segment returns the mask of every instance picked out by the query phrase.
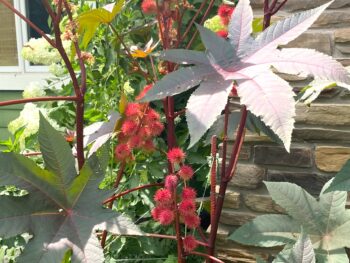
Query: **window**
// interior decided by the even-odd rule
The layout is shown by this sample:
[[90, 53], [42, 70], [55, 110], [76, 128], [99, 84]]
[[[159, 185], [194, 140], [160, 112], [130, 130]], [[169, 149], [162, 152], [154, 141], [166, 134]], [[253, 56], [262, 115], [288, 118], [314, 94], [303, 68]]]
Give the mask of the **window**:
[[[46, 67], [31, 64], [21, 58], [20, 54], [22, 46], [32, 37], [36, 38], [40, 37], [35, 31], [30, 28], [27, 24], [0, 3], [0, 15], [1, 19], [0, 28], [0, 90], [22, 90], [30, 81], [39, 81], [49, 76], [49, 74]], [[50, 29], [48, 23], [48, 15], [41, 2], [41, 0], [10, 0], [9, 2], [14, 5], [15, 8], [19, 10], [29, 18], [46, 33], [50, 33]]]

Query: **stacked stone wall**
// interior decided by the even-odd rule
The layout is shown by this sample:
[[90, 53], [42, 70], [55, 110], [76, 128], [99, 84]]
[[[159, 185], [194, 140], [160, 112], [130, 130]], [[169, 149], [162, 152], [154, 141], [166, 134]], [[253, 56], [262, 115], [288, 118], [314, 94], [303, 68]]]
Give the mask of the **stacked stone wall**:
[[[335, 88], [325, 92], [309, 107], [302, 104], [297, 104], [297, 114], [292, 146], [289, 154], [279, 145], [270, 141], [268, 137], [247, 133], [237, 169], [236, 176], [230, 183], [221, 219], [218, 244], [218, 254], [226, 262], [255, 262], [255, 255], [259, 254], [266, 258], [270, 254], [275, 253], [278, 249], [273, 250], [241, 246], [227, 239], [228, 235], [241, 225], [259, 215], [270, 213], [284, 213], [283, 209], [273, 202], [262, 182], [267, 181], [291, 182], [299, 185], [314, 195], [318, 195], [325, 182], [335, 175], [350, 157], [350, 93], [339, 88]], [[336, 0], [321, 16], [311, 28], [297, 39], [288, 45], [288, 47], [299, 47], [315, 49], [332, 56], [346, 66], [350, 66], [350, 0]], [[290, 15], [296, 12], [316, 7], [328, 1], [320, 0], [289, 0], [281, 12], [275, 17], [274, 21]], [[308, 84], [311, 79], [284, 75], [285, 79], [289, 81], [296, 91]], [[262, 16], [262, 0], [252, 0], [255, 16]]]

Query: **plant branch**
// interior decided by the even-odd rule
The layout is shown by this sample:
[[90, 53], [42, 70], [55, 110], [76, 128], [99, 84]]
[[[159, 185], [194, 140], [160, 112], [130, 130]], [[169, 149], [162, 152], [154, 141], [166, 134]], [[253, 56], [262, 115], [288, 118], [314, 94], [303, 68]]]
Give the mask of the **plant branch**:
[[211, 261], [214, 262], [221, 263], [225, 263], [225, 262], [213, 256], [199, 252], [195, 251], [192, 251], [187, 253], [190, 254], [200, 256], [206, 258]]
[[77, 101], [78, 99], [77, 97], [73, 96], [49, 96], [47, 97], [40, 97], [24, 99], [11, 100], [0, 102], [0, 107], [2, 106], [6, 106], [19, 104], [23, 104], [31, 102], [36, 102], [55, 101]]
[[[217, 166], [216, 158], [217, 150], [217, 140], [216, 136], [213, 136], [211, 140], [211, 155], [212, 161], [211, 174], [210, 179], [211, 177], [210, 194], [210, 214], [213, 215], [215, 214], [216, 206], [216, 186]], [[214, 225], [214, 219], [215, 219], [212, 215], [211, 217], [211, 225]]]
[[127, 190], [111, 197], [103, 201], [103, 204], [107, 204], [114, 201], [115, 200], [119, 198], [132, 192], [148, 188], [155, 187], [161, 187], [165, 185], [162, 183], [152, 183], [154, 184], [150, 184], [144, 185]]

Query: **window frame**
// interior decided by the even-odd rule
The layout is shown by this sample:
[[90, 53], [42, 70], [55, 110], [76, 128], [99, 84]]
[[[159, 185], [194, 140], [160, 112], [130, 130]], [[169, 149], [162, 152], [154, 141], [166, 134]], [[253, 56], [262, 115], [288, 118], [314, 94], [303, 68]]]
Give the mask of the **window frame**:
[[[0, 90], [23, 90], [27, 86], [29, 82], [42, 82], [48, 77], [52, 76], [49, 72], [47, 66], [40, 66], [32, 65], [21, 57], [21, 50], [23, 46], [28, 40], [28, 25], [18, 16], [14, 14], [15, 18], [16, 41], [17, 47], [17, 52], [18, 66], [0, 66]], [[16, 9], [20, 11], [24, 15], [26, 15], [26, 1], [22, 0], [13, 0], [13, 4]]]

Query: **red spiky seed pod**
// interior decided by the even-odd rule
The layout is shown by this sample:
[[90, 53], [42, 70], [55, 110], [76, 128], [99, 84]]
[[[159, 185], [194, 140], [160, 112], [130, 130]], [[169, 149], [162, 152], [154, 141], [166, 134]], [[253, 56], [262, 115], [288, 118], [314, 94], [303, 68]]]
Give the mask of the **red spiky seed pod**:
[[194, 173], [193, 169], [191, 169], [193, 168], [187, 165], [183, 165], [178, 172], [179, 176], [184, 180], [186, 181], [191, 179], [193, 177]]
[[162, 225], [168, 225], [172, 223], [174, 219], [175, 216], [173, 211], [169, 209], [164, 209], [159, 213], [158, 220]]
[[115, 158], [119, 161], [125, 161], [131, 158], [132, 155], [130, 147], [126, 144], [123, 143], [118, 145], [115, 148], [115, 154], [114, 152]]
[[221, 20], [224, 25], [228, 25], [232, 15], [234, 11], [234, 7], [229, 6], [225, 4], [221, 4], [223, 5], [220, 5], [218, 11], [218, 15], [220, 16]]
[[187, 187], [183, 188], [182, 194], [182, 198], [183, 200], [190, 199], [195, 199], [197, 194], [195, 190], [196, 189], [194, 189], [190, 187]]
[[190, 235], [186, 236], [183, 240], [183, 243], [184, 249], [186, 252], [190, 252], [197, 248], [198, 244], [198, 243], [194, 236]]
[[196, 209], [196, 205], [194, 201], [194, 200], [189, 199], [185, 199], [180, 203], [178, 207], [180, 214], [184, 216], [190, 214], [194, 214], [194, 213]]
[[163, 204], [168, 204], [172, 202], [172, 193], [167, 189], [158, 189], [155, 194], [154, 196], [154, 200], [158, 203]]
[[125, 110], [125, 115], [128, 117], [137, 117], [141, 115], [141, 105], [137, 103], [128, 103]]
[[145, 118], [145, 122], [146, 120], [147, 124], [151, 124], [157, 122], [159, 122], [160, 118], [160, 117], [159, 113], [154, 110], [155, 109], [149, 108], [146, 113]]
[[172, 148], [167, 154], [167, 157], [169, 161], [173, 164], [178, 164], [183, 162], [186, 156], [182, 149], [175, 147], [176, 148]]
[[154, 136], [159, 136], [162, 132], [164, 129], [164, 125], [160, 122], [155, 122], [150, 125], [151, 135]]
[[200, 224], [200, 218], [195, 214], [188, 214], [183, 216], [183, 220], [185, 224], [188, 228], [194, 229], [198, 227]]
[[167, 175], [165, 179], [165, 187], [170, 190], [172, 191], [177, 187], [178, 181], [178, 177], [176, 175], [172, 174], [168, 175]]
[[152, 15], [157, 13], [157, 6], [155, 0], [143, 0], [142, 5], [141, 3], [141, 8], [143, 13], [148, 15]]
[[131, 120], [125, 120], [122, 125], [121, 130], [123, 133], [123, 134], [128, 136], [132, 135], [136, 132], [138, 125], [135, 121]]

